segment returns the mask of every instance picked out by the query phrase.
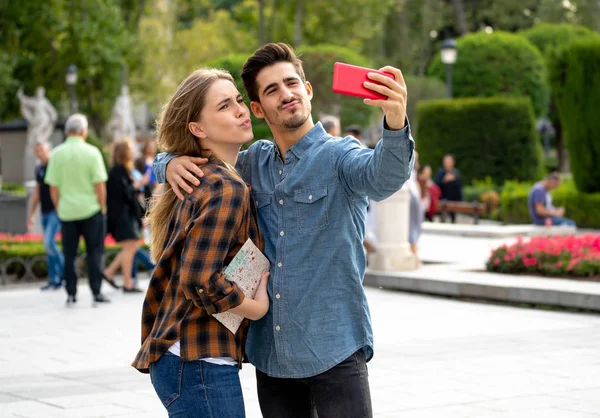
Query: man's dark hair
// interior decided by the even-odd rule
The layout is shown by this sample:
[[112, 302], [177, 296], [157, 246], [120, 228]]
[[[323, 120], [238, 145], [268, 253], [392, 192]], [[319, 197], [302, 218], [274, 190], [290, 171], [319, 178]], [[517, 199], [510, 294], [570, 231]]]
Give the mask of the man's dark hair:
[[547, 174], [546, 179], [547, 180], [551, 180], [560, 181], [560, 175], [558, 172], [554, 171]]
[[246, 62], [243, 67], [241, 74], [243, 85], [251, 101], [259, 102], [258, 87], [256, 81], [258, 73], [264, 68], [271, 66], [280, 62], [288, 62], [292, 64], [302, 81], [306, 81], [305, 75], [302, 66], [302, 62], [295, 54], [292, 48], [287, 43], [268, 43], [257, 50]]
[[360, 127], [360, 126], [354, 124], [352, 125], [347, 126], [344, 132], [346, 133], [350, 133], [354, 136], [356, 137], [361, 136], [362, 132], [362, 130]]

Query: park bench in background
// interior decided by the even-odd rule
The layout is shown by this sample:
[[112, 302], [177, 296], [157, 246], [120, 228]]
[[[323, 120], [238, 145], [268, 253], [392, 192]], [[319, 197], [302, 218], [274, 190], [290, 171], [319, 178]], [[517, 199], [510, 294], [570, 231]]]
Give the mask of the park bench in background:
[[441, 217], [441, 222], [445, 222], [451, 212], [464, 214], [469, 215], [473, 217], [473, 223], [478, 225], [479, 217], [486, 213], [486, 205], [482, 203], [476, 202], [449, 201], [445, 200], [440, 200], [438, 212]]

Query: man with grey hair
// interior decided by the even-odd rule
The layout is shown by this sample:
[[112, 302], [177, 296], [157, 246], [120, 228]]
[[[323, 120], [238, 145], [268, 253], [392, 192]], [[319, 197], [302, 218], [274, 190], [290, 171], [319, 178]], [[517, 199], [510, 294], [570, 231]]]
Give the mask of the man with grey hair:
[[87, 118], [81, 114], [74, 114], [67, 119], [65, 125], [66, 141], [54, 150], [49, 161], [45, 182], [50, 185], [50, 193], [62, 224], [62, 238], [65, 263], [64, 272], [68, 297], [66, 306], [71, 306], [76, 302], [77, 284], [75, 264], [80, 236], [83, 235], [87, 254], [87, 262], [89, 282], [95, 304], [110, 301], [100, 293], [101, 283], [101, 261], [104, 249], [106, 200], [106, 186], [107, 174], [101, 152], [95, 147], [85, 142], [88, 126]]
[[337, 137], [341, 136], [341, 129], [340, 120], [338, 117], [330, 115], [325, 115], [320, 120], [323, 127], [326, 132], [332, 136]]

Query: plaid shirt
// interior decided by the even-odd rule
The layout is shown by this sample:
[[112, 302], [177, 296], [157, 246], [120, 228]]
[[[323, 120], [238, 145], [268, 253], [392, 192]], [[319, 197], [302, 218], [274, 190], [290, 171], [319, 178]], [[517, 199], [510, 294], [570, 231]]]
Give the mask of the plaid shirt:
[[178, 200], [174, 208], [162, 254], [153, 273], [143, 306], [142, 319], [142, 345], [132, 365], [141, 372], [148, 373], [150, 364], [157, 361], [176, 341], [180, 341], [180, 354], [183, 361], [191, 361], [209, 357], [232, 357], [241, 364], [248, 327], [248, 320], [244, 321], [235, 336], [210, 314], [223, 312], [240, 305], [245, 297], [242, 291], [236, 284], [225, 279], [222, 272], [249, 237], [262, 251], [265, 245], [258, 229], [256, 206], [250, 195], [249, 187], [239, 178], [234, 176], [224, 165], [211, 159], [203, 168], [204, 175], [199, 186], [183, 202]]

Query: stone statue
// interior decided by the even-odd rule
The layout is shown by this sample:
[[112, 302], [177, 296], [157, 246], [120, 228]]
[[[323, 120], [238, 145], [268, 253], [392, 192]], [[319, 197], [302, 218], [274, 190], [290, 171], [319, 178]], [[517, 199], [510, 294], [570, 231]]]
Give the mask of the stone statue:
[[106, 129], [112, 141], [118, 140], [124, 138], [129, 138], [135, 142], [136, 130], [131, 99], [129, 95], [129, 88], [124, 84], [121, 89], [121, 93], [118, 97], [112, 111], [112, 116], [106, 127]]
[[45, 96], [45, 89], [42, 87], [37, 87], [35, 97], [24, 96], [22, 88], [19, 89], [17, 95], [20, 101], [22, 115], [28, 121], [27, 140], [27, 149], [33, 149], [35, 142], [47, 142], [54, 131], [57, 118], [57, 113], [55, 109]]

